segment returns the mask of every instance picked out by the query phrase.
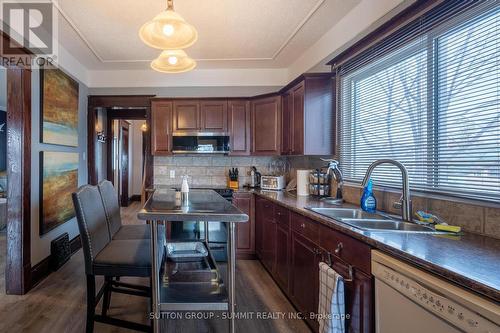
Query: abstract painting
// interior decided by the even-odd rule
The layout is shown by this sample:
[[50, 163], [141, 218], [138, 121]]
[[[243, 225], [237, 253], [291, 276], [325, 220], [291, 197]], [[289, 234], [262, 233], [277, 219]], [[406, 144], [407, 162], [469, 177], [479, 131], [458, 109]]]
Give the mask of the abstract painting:
[[40, 236], [69, 220], [75, 216], [71, 194], [77, 190], [78, 184], [79, 153], [55, 152], [40, 152], [40, 177], [41, 181], [40, 188]]
[[77, 147], [78, 145], [78, 115], [79, 93], [79, 84], [59, 69], [42, 69], [40, 72], [40, 93], [41, 121], [40, 138], [42, 143], [63, 145]]

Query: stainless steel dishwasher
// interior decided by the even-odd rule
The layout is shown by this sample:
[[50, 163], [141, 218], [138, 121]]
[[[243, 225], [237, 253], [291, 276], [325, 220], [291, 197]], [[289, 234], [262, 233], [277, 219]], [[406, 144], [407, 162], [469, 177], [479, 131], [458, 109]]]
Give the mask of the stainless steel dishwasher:
[[423, 332], [434, 333], [453, 333], [457, 332], [490, 333], [500, 333], [500, 307], [496, 304], [423, 271], [373, 249], [372, 254], [372, 273], [375, 277], [375, 297], [376, 333], [419, 333]]

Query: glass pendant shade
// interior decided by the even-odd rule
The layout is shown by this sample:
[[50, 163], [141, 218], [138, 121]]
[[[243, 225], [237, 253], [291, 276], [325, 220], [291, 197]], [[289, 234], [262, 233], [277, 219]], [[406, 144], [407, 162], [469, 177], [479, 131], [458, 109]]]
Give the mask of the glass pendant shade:
[[159, 57], [152, 61], [151, 68], [159, 72], [168, 73], [180, 73], [190, 71], [196, 67], [196, 62], [191, 58], [182, 50], [166, 50], [161, 53]]
[[139, 35], [142, 41], [147, 45], [151, 47], [164, 50], [167, 49], [184, 49], [194, 44], [197, 40], [198, 35], [196, 29], [185, 21], [182, 16], [175, 12], [172, 7], [170, 7], [156, 16], [153, 20], [146, 23], [140, 28]]

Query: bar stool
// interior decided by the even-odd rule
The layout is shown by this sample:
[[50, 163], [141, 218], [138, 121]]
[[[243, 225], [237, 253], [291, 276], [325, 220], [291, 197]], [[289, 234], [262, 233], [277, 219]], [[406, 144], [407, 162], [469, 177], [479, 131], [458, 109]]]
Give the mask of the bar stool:
[[150, 226], [146, 224], [138, 225], [122, 225], [122, 222], [118, 197], [117, 193], [112, 183], [107, 180], [103, 180], [97, 185], [102, 199], [111, 236], [114, 240], [143, 239], [150, 239]]
[[[87, 286], [87, 309], [86, 332], [93, 332], [95, 321], [145, 332], [151, 332], [151, 326], [114, 318], [107, 316], [111, 295], [114, 292], [151, 298], [151, 288], [146, 286], [140, 286], [113, 280], [114, 277], [151, 277], [151, 260], [150, 239], [132, 239], [124, 240], [112, 239], [110, 232], [102, 199], [97, 186], [85, 185], [78, 189], [72, 196], [78, 223], [84, 255]], [[104, 276], [105, 281], [103, 286], [96, 295], [95, 276]], [[101, 316], [95, 313], [95, 308], [104, 294]]]

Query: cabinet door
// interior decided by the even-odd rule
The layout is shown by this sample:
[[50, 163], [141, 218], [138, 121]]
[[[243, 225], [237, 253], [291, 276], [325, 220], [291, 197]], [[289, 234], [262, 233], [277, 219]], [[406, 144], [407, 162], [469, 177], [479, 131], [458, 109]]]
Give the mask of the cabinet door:
[[[273, 253], [268, 250], [274, 247], [265, 243], [275, 236], [271, 237], [265, 234], [274, 229], [268, 227], [272, 224], [274, 212], [274, 205], [269, 201], [260, 197], [256, 197], [255, 202], [255, 228], [256, 232], [255, 239], [255, 248], [257, 256], [261, 259], [263, 263], [267, 260], [269, 264], [269, 255]], [[274, 244], [274, 239], [270, 241]]]
[[262, 242], [262, 262], [265, 267], [273, 274], [275, 270], [276, 256], [276, 243], [277, 225], [273, 218], [269, 219], [264, 219], [263, 235]]
[[281, 128], [281, 96], [268, 97], [270, 98], [257, 99], [252, 102], [252, 152], [256, 155], [280, 155], [280, 140], [281, 136], [280, 132]]
[[304, 82], [302, 82], [292, 89], [293, 93], [293, 103], [292, 110], [293, 108], [292, 125], [292, 155], [299, 155], [303, 154], [304, 150], [304, 102], [305, 86]]
[[290, 90], [282, 96], [282, 115], [281, 138], [281, 155], [287, 155], [291, 154], [292, 150], [292, 127], [293, 105], [293, 94]]
[[210, 100], [208, 101], [203, 101], [200, 103], [201, 111], [201, 130], [209, 132], [227, 132], [227, 100]]
[[174, 101], [173, 108], [174, 106], [174, 122], [173, 120], [174, 127], [174, 131], [195, 131], [200, 129], [200, 119], [199, 102], [195, 100], [183, 100], [181, 101]]
[[249, 102], [245, 100], [234, 100], [228, 102], [228, 120], [230, 139], [231, 155], [250, 155], [250, 113]]
[[237, 223], [237, 234], [236, 241], [237, 255], [243, 256], [244, 255], [253, 255], [255, 252], [255, 246], [254, 221], [252, 211], [253, 211], [252, 198], [252, 194], [242, 194], [236, 193], [233, 199], [233, 204], [246, 214], [249, 216], [249, 221], [245, 223]]
[[169, 155], [171, 152], [171, 139], [172, 117], [172, 102], [156, 101], [152, 101], [151, 118], [151, 123], [152, 129], [151, 133], [152, 147], [152, 154], [157, 156], [162, 155]]
[[278, 223], [276, 234], [276, 257], [275, 278], [276, 280], [283, 290], [288, 291], [289, 275], [289, 268], [290, 238], [290, 233], [289, 228], [283, 226]]
[[309, 313], [316, 313], [318, 309], [319, 275], [319, 261], [320, 253], [318, 247], [314, 244], [294, 231], [292, 231], [291, 256], [291, 286], [290, 291], [292, 300], [300, 311], [301, 311], [308, 322], [317, 332], [318, 326], [317, 321], [313, 318], [309, 318]]

